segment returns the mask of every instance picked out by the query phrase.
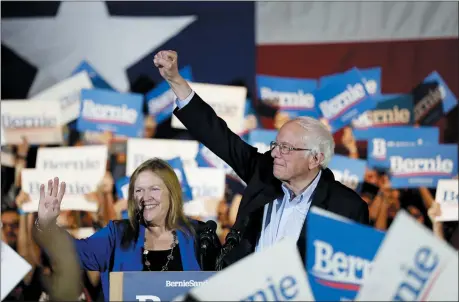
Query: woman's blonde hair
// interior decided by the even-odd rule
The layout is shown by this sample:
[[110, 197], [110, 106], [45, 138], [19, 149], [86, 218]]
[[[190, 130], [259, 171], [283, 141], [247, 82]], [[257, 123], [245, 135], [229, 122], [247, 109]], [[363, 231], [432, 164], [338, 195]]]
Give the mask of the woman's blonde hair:
[[170, 230], [176, 229], [180, 229], [186, 232], [192, 232], [193, 229], [188, 219], [185, 215], [183, 209], [183, 202], [181, 185], [175, 172], [171, 166], [164, 160], [156, 158], [152, 158], [140, 164], [131, 175], [128, 192], [128, 216], [131, 227], [136, 231], [138, 231], [140, 222], [143, 218], [139, 210], [139, 207], [134, 197], [134, 192], [135, 182], [139, 174], [144, 171], [149, 171], [154, 173], [162, 179], [169, 193], [170, 205], [166, 216], [165, 227]]

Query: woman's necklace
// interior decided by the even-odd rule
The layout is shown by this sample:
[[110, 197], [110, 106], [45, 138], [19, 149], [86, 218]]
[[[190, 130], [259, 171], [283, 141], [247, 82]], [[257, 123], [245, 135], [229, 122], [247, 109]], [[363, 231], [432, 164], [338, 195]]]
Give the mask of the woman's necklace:
[[[167, 261], [165, 265], [163, 266], [162, 267], [161, 271], [167, 271], [169, 262], [174, 259], [173, 253], [176, 246], [178, 242], [177, 240], [177, 236], [175, 231], [172, 231], [173, 237], [173, 241], [171, 245], [171, 249], [170, 253], [167, 257]], [[148, 249], [146, 245], [146, 240], [145, 238], [144, 245], [144, 250], [143, 254], [144, 256], [144, 261], [145, 265], [150, 272], [151, 270], [151, 264], [148, 259], [149, 250]]]

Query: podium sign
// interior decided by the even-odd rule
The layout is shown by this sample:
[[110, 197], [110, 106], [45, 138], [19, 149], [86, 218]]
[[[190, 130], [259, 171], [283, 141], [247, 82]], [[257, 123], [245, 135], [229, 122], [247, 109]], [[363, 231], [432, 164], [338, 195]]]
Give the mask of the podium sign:
[[207, 282], [208, 278], [215, 274], [215, 272], [203, 271], [183, 271], [179, 272], [110, 272], [110, 301], [171, 301], [177, 297], [185, 294], [193, 288]]

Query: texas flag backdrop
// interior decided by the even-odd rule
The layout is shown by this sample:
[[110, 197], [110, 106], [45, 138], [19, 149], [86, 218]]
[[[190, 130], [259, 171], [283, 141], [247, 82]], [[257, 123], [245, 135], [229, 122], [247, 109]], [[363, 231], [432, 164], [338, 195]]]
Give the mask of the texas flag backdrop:
[[[172, 2], [5, 2], [2, 6], [2, 99], [25, 99], [39, 77], [43, 86], [51, 86], [67, 77], [85, 60], [115, 89], [124, 88], [144, 74], [159, 83], [161, 77], [151, 62], [157, 50], [172, 49], [180, 53], [180, 67], [191, 65], [195, 81], [216, 84], [226, 84], [242, 80], [248, 87], [251, 95], [256, 96], [255, 75], [268, 75], [317, 79], [323, 76], [343, 72], [354, 67], [361, 69], [378, 67], [382, 69], [381, 93], [406, 93], [433, 72], [438, 72], [454, 94], [459, 96], [459, 57], [457, 2], [223, 2], [183, 2], [178, 5]], [[67, 22], [81, 23], [75, 15], [85, 11], [90, 12], [87, 19], [101, 25], [80, 33], [82, 26], [68, 26]], [[101, 31], [101, 28], [113, 28], [107, 25], [119, 26], [125, 35]], [[56, 55], [54, 45], [71, 46], [71, 51]], [[119, 46], [107, 52], [106, 45]], [[46, 20], [46, 26], [36, 24], [40, 20]], [[128, 19], [135, 23], [124, 23]], [[45, 45], [39, 41], [49, 41]]]

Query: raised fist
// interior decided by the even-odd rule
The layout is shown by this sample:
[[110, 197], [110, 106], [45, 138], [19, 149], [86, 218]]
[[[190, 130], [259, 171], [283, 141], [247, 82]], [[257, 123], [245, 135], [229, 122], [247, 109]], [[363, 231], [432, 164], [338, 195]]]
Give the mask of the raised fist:
[[54, 181], [49, 179], [47, 191], [45, 193], [45, 186], [43, 183], [40, 187], [40, 197], [38, 209], [38, 218], [40, 226], [47, 226], [56, 222], [56, 220], [60, 213], [60, 209], [62, 200], [65, 193], [66, 183], [62, 182], [59, 187], [59, 178], [55, 176]]
[[178, 54], [174, 51], [169, 50], [165, 51], [161, 51], [155, 55], [153, 62], [158, 69], [162, 77], [167, 81], [173, 81], [180, 77], [178, 69]]

